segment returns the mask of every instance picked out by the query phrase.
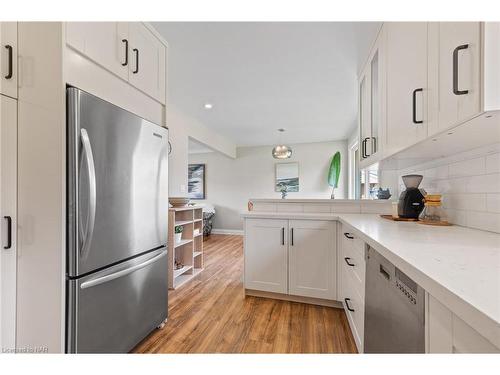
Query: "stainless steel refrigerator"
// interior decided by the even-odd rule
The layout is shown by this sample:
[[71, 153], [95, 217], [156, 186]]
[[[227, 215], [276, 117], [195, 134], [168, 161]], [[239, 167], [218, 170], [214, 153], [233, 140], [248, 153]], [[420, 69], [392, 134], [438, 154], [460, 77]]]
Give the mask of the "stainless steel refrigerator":
[[128, 352], [149, 333], [166, 320], [168, 291], [167, 272], [168, 168], [168, 130], [76, 88], [68, 87], [67, 92], [67, 310], [66, 348], [69, 353], [95, 353]]

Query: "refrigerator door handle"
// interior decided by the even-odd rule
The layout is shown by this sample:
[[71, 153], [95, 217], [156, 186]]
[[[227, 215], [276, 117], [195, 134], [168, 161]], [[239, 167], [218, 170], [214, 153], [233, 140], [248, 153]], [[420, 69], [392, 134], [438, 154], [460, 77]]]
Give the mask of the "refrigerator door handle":
[[81, 289], [85, 289], [105, 283], [124, 276], [143, 268], [159, 260], [167, 255], [168, 251], [164, 250], [158, 255], [146, 261], [123, 270], [119, 271], [100, 277], [84, 282], [80, 286]]
[[87, 169], [89, 184], [88, 217], [87, 215], [85, 235], [84, 234], [80, 254], [82, 258], [87, 258], [93, 235], [95, 221], [96, 207], [96, 178], [94, 162], [90, 141], [86, 129], [82, 128], [81, 131], [81, 139], [87, 162]]

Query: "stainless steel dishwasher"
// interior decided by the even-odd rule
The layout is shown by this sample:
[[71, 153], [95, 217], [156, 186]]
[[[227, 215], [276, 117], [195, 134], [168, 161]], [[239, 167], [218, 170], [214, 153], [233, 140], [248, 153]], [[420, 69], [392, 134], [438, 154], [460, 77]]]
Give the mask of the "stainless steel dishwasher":
[[372, 248], [368, 248], [367, 253], [366, 270], [364, 348], [364, 353], [425, 353], [424, 308], [425, 300], [424, 295], [425, 291], [405, 274]]

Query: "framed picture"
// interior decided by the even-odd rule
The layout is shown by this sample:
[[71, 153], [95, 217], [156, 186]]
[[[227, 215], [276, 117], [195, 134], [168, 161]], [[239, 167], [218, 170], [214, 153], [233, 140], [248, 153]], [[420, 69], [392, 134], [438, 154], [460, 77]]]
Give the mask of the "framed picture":
[[290, 163], [277, 163], [275, 166], [276, 170], [275, 191], [280, 192], [285, 188], [287, 192], [299, 192], [299, 164], [296, 162], [292, 162]]
[[191, 199], [205, 199], [206, 195], [205, 188], [206, 188], [205, 179], [206, 168], [205, 164], [188, 164], [188, 197]]

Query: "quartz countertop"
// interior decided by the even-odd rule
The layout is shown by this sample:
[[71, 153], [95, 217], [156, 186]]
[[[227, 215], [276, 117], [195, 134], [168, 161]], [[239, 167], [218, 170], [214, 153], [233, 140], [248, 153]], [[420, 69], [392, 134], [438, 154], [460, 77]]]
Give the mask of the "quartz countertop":
[[384, 219], [375, 214], [353, 214], [252, 212], [241, 213], [245, 218], [278, 218], [324, 220], [337, 220], [350, 227], [361, 238], [418, 283], [430, 294], [444, 304], [458, 316], [500, 348], [500, 234], [456, 226], [441, 227], [424, 225], [414, 222], [397, 222]]

